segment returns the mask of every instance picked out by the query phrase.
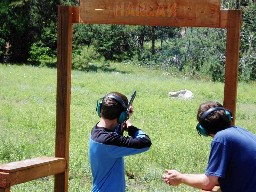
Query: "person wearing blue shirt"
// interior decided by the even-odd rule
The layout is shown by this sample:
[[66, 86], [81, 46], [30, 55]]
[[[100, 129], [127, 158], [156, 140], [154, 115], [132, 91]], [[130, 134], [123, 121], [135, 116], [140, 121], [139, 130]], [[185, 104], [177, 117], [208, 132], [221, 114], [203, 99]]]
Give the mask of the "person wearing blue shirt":
[[[125, 192], [126, 185], [125, 182], [125, 177], [124, 156], [135, 155], [149, 150], [151, 143], [149, 136], [145, 134], [142, 130], [132, 125], [132, 124], [129, 118], [133, 112], [133, 107], [128, 107], [128, 100], [126, 96], [117, 92], [111, 92], [103, 97], [101, 101], [97, 103], [96, 110], [100, 118], [99, 122], [92, 129], [89, 142], [89, 158], [92, 176], [92, 192]], [[128, 135], [124, 136], [123, 131], [127, 131]]]
[[166, 170], [163, 176], [163, 180], [166, 184], [176, 186], [182, 183], [206, 191], [212, 191], [215, 186], [219, 186], [222, 192], [256, 192], [256, 135], [243, 128], [236, 126], [232, 126], [232, 115], [230, 111], [217, 102], [208, 102], [200, 105], [198, 111], [197, 117], [198, 123], [196, 127], [199, 134], [205, 136], [211, 136], [213, 139], [211, 143], [211, 148], [208, 161], [208, 165], [204, 174], [183, 174], [176, 170]]

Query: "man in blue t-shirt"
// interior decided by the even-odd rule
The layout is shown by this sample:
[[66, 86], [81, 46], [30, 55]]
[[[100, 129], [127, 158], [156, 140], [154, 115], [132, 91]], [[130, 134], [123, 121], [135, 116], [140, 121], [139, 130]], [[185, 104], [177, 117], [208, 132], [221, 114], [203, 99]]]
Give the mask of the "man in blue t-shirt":
[[[89, 157], [93, 181], [92, 192], [125, 192], [125, 181], [124, 160], [124, 156], [138, 154], [147, 151], [151, 145], [151, 140], [142, 130], [132, 125], [129, 118], [133, 110], [132, 106], [129, 106], [127, 97], [120, 93], [116, 92], [113, 92], [106, 95], [101, 101], [97, 103], [96, 110], [100, 118], [99, 122], [94, 126], [91, 132], [89, 144]], [[128, 131], [128, 136], [123, 136], [124, 131]]]
[[198, 124], [196, 128], [199, 134], [205, 136], [211, 136], [213, 139], [211, 145], [211, 149], [208, 162], [208, 165], [204, 174], [183, 174], [175, 170], [167, 170], [163, 175], [164, 182], [170, 185], [176, 186], [182, 183], [193, 187], [205, 190], [210, 191], [216, 186], [220, 186], [222, 192], [256, 192], [256, 135], [242, 128], [236, 126], [232, 126], [232, 115], [230, 111], [226, 109], [218, 102], [208, 102], [200, 105], [197, 116]]

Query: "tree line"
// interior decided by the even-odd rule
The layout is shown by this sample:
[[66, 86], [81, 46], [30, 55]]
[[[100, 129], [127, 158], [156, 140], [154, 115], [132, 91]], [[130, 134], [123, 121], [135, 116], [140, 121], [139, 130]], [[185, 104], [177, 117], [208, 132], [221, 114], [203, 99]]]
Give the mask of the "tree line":
[[[203, 74], [210, 75], [213, 81], [224, 81], [225, 53], [226, 33], [225, 29], [198, 28], [188, 28], [149, 26], [102, 25], [88, 25], [74, 24], [73, 29], [73, 68], [80, 70], [90, 70], [93, 63], [100, 62], [105, 63], [107, 68], [108, 61], [126, 62], [149, 67], [160, 68], [169, 71], [179, 71], [186, 75], [195, 77]], [[0, 62], [5, 63], [25, 63], [29, 65], [56, 67], [57, 35], [57, 5], [71, 5], [76, 6], [80, 3], [76, 0], [5, 0], [0, 2], [0, 18], [2, 18], [0, 24]], [[222, 8], [233, 9], [241, 9], [243, 14], [243, 21], [241, 33], [240, 60], [239, 65], [239, 79], [246, 81], [256, 81], [256, 0], [222, 0]]]

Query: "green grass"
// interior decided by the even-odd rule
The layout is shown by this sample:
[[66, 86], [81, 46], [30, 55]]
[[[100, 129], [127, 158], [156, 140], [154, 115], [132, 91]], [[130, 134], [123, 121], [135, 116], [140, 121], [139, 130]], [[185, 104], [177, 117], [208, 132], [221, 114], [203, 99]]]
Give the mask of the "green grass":
[[[186, 186], [172, 187], [166, 185], [162, 182], [161, 177], [165, 169], [177, 169], [183, 172], [202, 173], [205, 169], [209, 152], [210, 138], [199, 137], [195, 129], [196, 123], [196, 115], [199, 103], [211, 100], [223, 102], [223, 94], [224, 84], [203, 80], [190, 80], [181, 76], [178, 78], [162, 71], [152, 70], [130, 65], [111, 64], [111, 72], [90, 72], [72, 71], [71, 114], [70, 161], [70, 168], [69, 191], [74, 192], [86, 192], [91, 190], [91, 176], [88, 158], [88, 140], [91, 129], [98, 120], [95, 109], [97, 100], [108, 92], [118, 91], [130, 96], [134, 89], [138, 91], [134, 104], [135, 113], [132, 117], [132, 122], [149, 134], [153, 143], [152, 147], [148, 152], [138, 155], [125, 157], [126, 172], [133, 175], [133, 179], [127, 179], [127, 192], [199, 191]], [[0, 163], [8, 162], [42, 156], [54, 156], [56, 108], [56, 69], [29, 67], [31, 66], [0, 65]], [[239, 83], [238, 88], [236, 124], [246, 128], [256, 134], [256, 88], [255, 83]], [[14, 186], [11, 191], [23, 192], [28, 191], [46, 192], [53, 191], [53, 176]], [[172, 99], [168, 97], [168, 92], [189, 88], [194, 94], [194, 99], [190, 100]]]

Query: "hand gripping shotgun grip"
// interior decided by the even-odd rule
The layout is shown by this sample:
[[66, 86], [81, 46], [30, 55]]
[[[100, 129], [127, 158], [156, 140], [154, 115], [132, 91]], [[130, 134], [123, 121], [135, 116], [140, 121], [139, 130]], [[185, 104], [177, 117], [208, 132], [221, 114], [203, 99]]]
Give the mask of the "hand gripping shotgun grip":
[[126, 111], [127, 119], [121, 124], [120, 124], [116, 130], [116, 133], [120, 134], [118, 135], [123, 135], [123, 132], [127, 129], [126, 120], [130, 119], [129, 118], [130, 109], [134, 100], [136, 95], [136, 91], [134, 91], [134, 92], [131, 96], [130, 101], [128, 103]]

